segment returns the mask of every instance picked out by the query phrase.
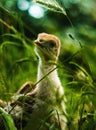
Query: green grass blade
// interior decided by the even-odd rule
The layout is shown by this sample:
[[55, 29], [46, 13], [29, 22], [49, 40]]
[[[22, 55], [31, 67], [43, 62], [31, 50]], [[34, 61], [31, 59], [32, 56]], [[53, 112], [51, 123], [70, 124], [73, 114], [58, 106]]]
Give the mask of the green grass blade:
[[74, 62], [70, 62], [70, 64], [72, 64], [76, 66], [78, 68], [83, 72], [84, 72], [84, 74], [88, 77], [88, 81], [91, 83], [92, 83], [92, 79], [88, 72], [81, 66]]
[[16, 128], [13, 120], [11, 116], [5, 111], [1, 108], [0, 109], [0, 114], [3, 118], [4, 125], [6, 130], [17, 130], [17, 128]]

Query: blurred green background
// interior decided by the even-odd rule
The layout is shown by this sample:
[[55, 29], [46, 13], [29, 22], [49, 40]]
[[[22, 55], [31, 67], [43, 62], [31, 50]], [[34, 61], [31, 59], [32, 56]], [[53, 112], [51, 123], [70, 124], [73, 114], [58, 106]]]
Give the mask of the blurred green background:
[[10, 100], [10, 97], [19, 89], [21, 85], [27, 81], [36, 81], [38, 59], [35, 54], [34, 49], [34, 41], [37, 37], [38, 33], [44, 32], [48, 33], [53, 34], [59, 37], [61, 41], [61, 51], [58, 64], [59, 66], [58, 70], [60, 79], [62, 83], [65, 88], [65, 93], [68, 99], [67, 106], [68, 111], [69, 115], [69, 122], [71, 128], [75, 129], [75, 125], [70, 122], [73, 118], [73, 120], [77, 118], [78, 130], [82, 123], [82, 130], [95, 130], [96, 126], [96, 103], [95, 99], [96, 95], [96, 0], [48, 0], [48, 2], [53, 4], [57, 2], [61, 8], [65, 10], [67, 15], [62, 14], [55, 11], [55, 9], [51, 10], [43, 6], [31, 0], [0, 0], [0, 98], [4, 100]]

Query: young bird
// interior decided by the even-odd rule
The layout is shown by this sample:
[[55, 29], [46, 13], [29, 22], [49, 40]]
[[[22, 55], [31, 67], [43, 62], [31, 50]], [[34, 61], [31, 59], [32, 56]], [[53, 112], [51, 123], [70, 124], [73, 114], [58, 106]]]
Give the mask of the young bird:
[[[30, 129], [32, 128], [35, 130], [39, 130], [37, 129], [43, 130], [47, 130], [48, 128], [47, 123], [49, 123], [51, 127], [53, 124], [55, 129], [55, 127], [61, 130], [66, 130], [67, 128], [67, 120], [65, 114], [66, 116], [65, 103], [64, 90], [61, 84], [60, 80], [58, 76], [56, 64], [57, 64], [58, 58], [60, 51], [60, 39], [55, 36], [50, 34], [44, 33], [40, 33], [35, 41], [35, 50], [36, 54], [39, 58], [38, 72], [37, 79], [36, 88], [27, 94], [27, 96], [30, 96], [35, 95], [35, 102], [33, 106], [33, 111], [30, 117], [31, 117], [30, 122], [29, 120], [28, 124], [24, 130]], [[45, 121], [45, 125], [44, 123]]]

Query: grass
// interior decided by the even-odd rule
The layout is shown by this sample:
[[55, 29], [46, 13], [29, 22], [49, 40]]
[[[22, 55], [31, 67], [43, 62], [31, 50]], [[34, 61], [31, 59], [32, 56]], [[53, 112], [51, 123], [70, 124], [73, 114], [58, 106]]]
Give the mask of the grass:
[[[79, 52], [78, 49], [75, 45], [76, 44], [73, 45], [75, 49], [70, 50], [70, 45], [63, 50], [60, 56], [60, 59], [58, 65], [58, 69], [60, 77], [62, 83], [65, 88], [65, 93], [67, 100], [66, 107], [67, 111], [68, 125], [69, 130], [96, 130], [96, 98], [95, 100], [96, 94], [96, 60], [95, 62], [96, 56], [96, 46], [94, 45], [95, 46], [80, 45], [79, 50]], [[2, 19], [0, 19], [0, 21], [2, 29], [2, 34], [0, 37], [1, 41], [0, 46], [0, 98], [5, 101], [10, 101], [15, 92], [16, 92], [23, 83], [29, 80], [35, 81], [36, 79], [36, 74], [37, 62], [34, 51], [32, 41], [24, 35], [24, 32], [19, 32], [12, 24], [12, 26]], [[47, 3], [42, 0], [37, 0], [36, 2], [48, 7], [48, 8], [57, 12], [61, 12], [65, 15], [66, 13], [63, 7], [62, 7], [58, 4], [56, 4], [58, 1], [51, 3]], [[3, 118], [7, 120], [6, 121], [10, 123], [12, 121], [12, 127], [10, 128], [8, 123], [5, 124], [6, 128], [6, 130], [16, 129], [12, 120], [10, 117], [10, 113], [8, 116], [1, 108], [0, 110], [0, 114], [3, 113]], [[55, 129], [53, 123], [52, 125], [48, 124], [47, 124], [50, 130]], [[75, 38], [71, 35], [70, 36], [73, 42]], [[3, 33], [3, 28], [6, 28], [7, 31]], [[32, 70], [31, 72], [29, 71]]]
[[[1, 108], [0, 109], [0, 116], [4, 117], [3, 118], [4, 124], [6, 130], [17, 130], [17, 128], [16, 128], [13, 120], [9, 114]], [[1, 123], [2, 123], [2, 122], [1, 121]]]

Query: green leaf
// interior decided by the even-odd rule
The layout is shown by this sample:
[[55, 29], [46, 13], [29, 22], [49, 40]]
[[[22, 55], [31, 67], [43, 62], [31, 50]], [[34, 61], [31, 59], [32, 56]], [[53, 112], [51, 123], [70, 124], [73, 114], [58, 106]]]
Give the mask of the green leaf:
[[6, 130], [17, 130], [17, 128], [16, 128], [13, 120], [11, 116], [5, 111], [1, 108], [0, 109], [0, 114], [3, 118], [4, 125]]

